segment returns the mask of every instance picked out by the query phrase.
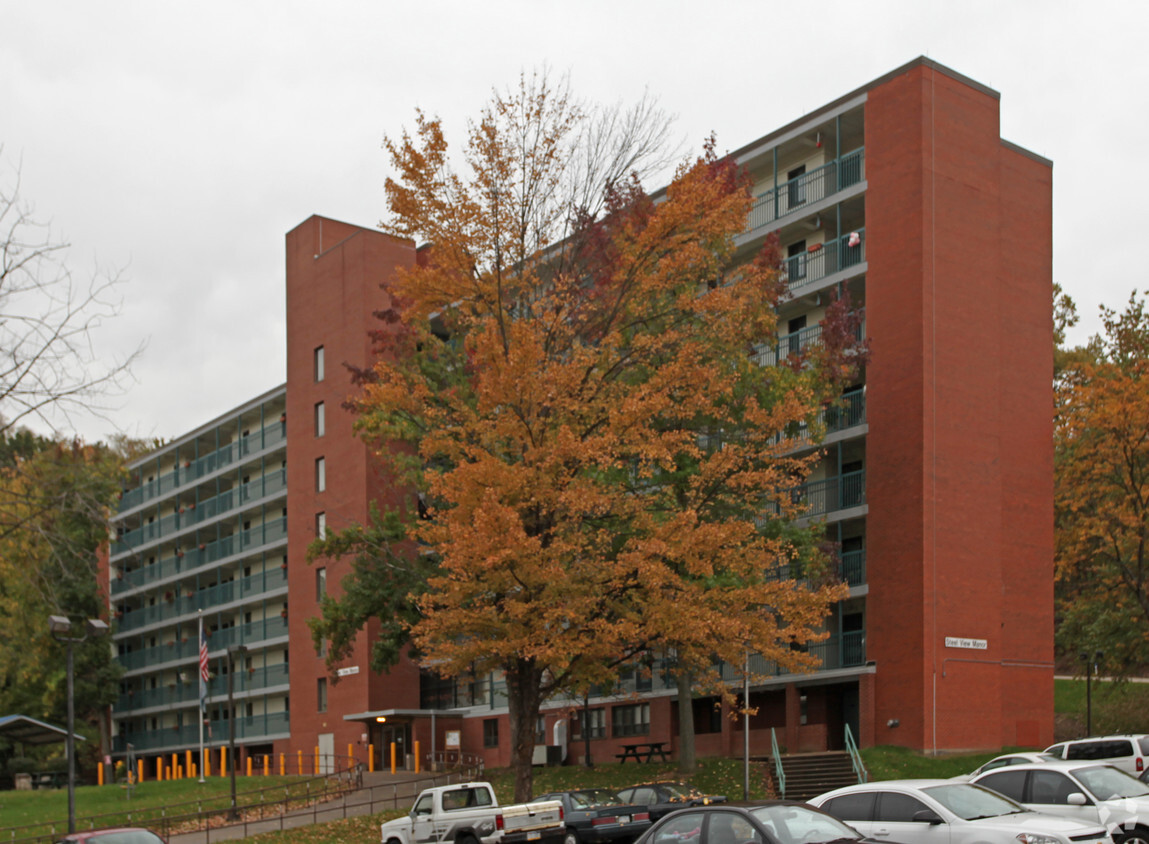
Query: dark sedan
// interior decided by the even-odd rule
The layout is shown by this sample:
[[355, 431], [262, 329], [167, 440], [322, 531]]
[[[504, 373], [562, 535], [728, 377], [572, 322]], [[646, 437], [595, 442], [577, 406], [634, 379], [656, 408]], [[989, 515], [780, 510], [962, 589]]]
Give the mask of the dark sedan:
[[603, 844], [607, 842], [629, 843], [651, 827], [651, 816], [644, 806], [625, 804], [615, 792], [604, 789], [585, 789], [572, 791], [553, 792], [542, 795], [531, 802], [557, 800], [562, 801], [566, 833], [564, 844]]
[[827, 813], [806, 804], [786, 801], [769, 801], [753, 804], [701, 805], [678, 810], [657, 822], [635, 844], [856, 844], [877, 844]]
[[618, 790], [619, 797], [624, 802], [646, 807], [650, 813], [651, 821], [656, 821], [671, 812], [684, 807], [725, 803], [727, 798], [721, 795], [706, 795], [688, 784], [679, 782], [663, 782], [638, 785]]

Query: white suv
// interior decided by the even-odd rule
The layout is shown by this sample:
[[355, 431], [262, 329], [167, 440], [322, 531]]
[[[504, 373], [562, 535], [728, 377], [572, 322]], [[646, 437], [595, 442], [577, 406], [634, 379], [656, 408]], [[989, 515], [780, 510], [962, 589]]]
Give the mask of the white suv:
[[1122, 769], [1135, 776], [1142, 774], [1146, 769], [1146, 761], [1149, 757], [1149, 735], [1141, 734], [1130, 734], [1087, 738], [1060, 743], [1048, 748], [1043, 752], [1063, 760], [1074, 761], [1103, 762]]

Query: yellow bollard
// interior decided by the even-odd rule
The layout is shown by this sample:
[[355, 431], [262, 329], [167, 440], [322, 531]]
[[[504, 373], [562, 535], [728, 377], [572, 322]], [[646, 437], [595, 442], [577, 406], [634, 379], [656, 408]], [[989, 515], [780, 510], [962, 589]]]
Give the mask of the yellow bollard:
[[220, 777], [226, 776], [227, 766], [227, 747], [220, 747]]
[[349, 770], [354, 767], [355, 761], [353, 751], [353, 747], [352, 743], [348, 743], [347, 766]]
[[252, 758], [249, 754], [248, 758], [247, 756], [246, 774], [250, 778], [252, 775]]
[[156, 758], [156, 778], [157, 782], [161, 782], [164, 780], [163, 757], [161, 756]]
[[281, 751], [280, 756], [280, 776], [286, 776], [286, 770], [285, 753]]
[[203, 766], [204, 764], [204, 777], [211, 777], [211, 753], [210, 749], [206, 749], [204, 753]]
[[370, 772], [374, 772], [375, 768], [374, 743], [368, 745], [368, 769]]
[[187, 773], [189, 777], [195, 777], [194, 770], [193, 755], [191, 750], [187, 750], [185, 756], [185, 762], [184, 769]]
[[137, 781], [140, 783], [144, 782], [145, 767], [145, 763], [142, 758], [137, 761], [138, 772]]
[[320, 749], [317, 745], [314, 749], [314, 764], [313, 773], [317, 776], [320, 772]]
[[173, 752], [171, 764], [169, 768], [173, 779], [178, 779], [178, 754]]
[[189, 776], [193, 779], [197, 777], [197, 765], [193, 762], [191, 765], [189, 772]]
[[302, 776], [303, 772], [303, 751], [300, 749], [297, 753], [297, 774]]
[[263, 776], [266, 777], [269, 775], [269, 771], [270, 757], [266, 753], [263, 757]]
[[415, 773], [419, 773], [421, 769], [420, 762], [420, 743], [416, 740], [414, 743], [414, 767]]
[[395, 774], [397, 769], [396, 762], [397, 751], [395, 742], [390, 742], [390, 769], [392, 774]]
[[98, 785], [103, 787], [104, 783], [104, 763], [101, 762], [97, 767], [98, 775]]

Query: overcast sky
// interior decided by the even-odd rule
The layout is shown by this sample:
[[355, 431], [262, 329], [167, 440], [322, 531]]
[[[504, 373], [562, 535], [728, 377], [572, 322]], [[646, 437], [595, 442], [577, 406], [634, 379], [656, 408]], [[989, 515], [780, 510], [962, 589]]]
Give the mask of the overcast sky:
[[811, 3], [743, 2], [487, 0], [483, 2], [213, 2], [0, 0], [0, 172], [6, 180], [19, 164], [23, 196], [71, 247], [67, 261], [75, 274], [87, 277], [99, 266], [125, 270], [123, 313], [94, 339], [109, 359], [148, 341], [131, 388], [110, 420], [73, 420], [90, 440], [118, 430], [140, 437], [175, 437], [285, 380], [284, 234], [313, 213], [372, 227], [385, 215], [383, 185], [388, 170], [380, 139], [412, 124], [416, 106], [443, 117], [449, 132], [461, 131], [491, 93], [538, 66], [569, 73], [576, 92], [592, 100], [631, 102], [648, 88], [677, 119], [678, 132], [694, 147], [713, 129], [723, 150], [738, 147], [923, 54], [1001, 92], [1001, 136], [1054, 161], [1054, 279], [1076, 298], [1084, 320], [1075, 340], [1097, 330], [1098, 305], [1121, 306], [1133, 289], [1149, 287], [1137, 254], [1149, 196], [1147, 5], [1139, 3], [898, 0]]

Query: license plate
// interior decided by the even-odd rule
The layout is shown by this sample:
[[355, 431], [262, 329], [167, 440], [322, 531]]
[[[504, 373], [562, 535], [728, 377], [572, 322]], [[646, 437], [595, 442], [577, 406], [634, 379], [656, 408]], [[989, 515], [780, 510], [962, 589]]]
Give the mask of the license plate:
[[619, 816], [617, 821], [621, 824], [625, 824], [630, 822], [630, 816]]
[[528, 831], [527, 836], [527, 841], [533, 841], [541, 839], [541, 831]]

